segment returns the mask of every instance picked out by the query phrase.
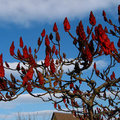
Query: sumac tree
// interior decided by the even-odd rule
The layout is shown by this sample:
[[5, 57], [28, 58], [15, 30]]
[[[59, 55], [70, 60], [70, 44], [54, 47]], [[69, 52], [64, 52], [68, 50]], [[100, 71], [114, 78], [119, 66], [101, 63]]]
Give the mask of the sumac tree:
[[[24, 44], [22, 37], [20, 37], [20, 48], [15, 53], [15, 47], [13, 41], [10, 47], [10, 55], [15, 59], [19, 61], [15, 69], [11, 68], [9, 64], [6, 61], [4, 67], [3, 62], [3, 54], [0, 55], [0, 101], [9, 101], [14, 99], [26, 91], [34, 97], [40, 97], [44, 102], [52, 101], [56, 110], [70, 112], [81, 120], [94, 120], [113, 119], [119, 119], [120, 109], [120, 89], [119, 91], [120, 83], [120, 77], [112, 70], [115, 66], [119, 71], [120, 65], [120, 26], [119, 28], [120, 20], [120, 4], [118, 7], [118, 25], [114, 24], [111, 19], [108, 19], [104, 10], [103, 13], [103, 17], [106, 24], [111, 26], [109, 28], [105, 27], [101, 24], [96, 25], [96, 19], [92, 11], [90, 12], [89, 21], [90, 24], [85, 31], [85, 29], [81, 20], [76, 28], [76, 37], [74, 37], [70, 31], [71, 27], [67, 17], [65, 19], [63, 23], [65, 32], [68, 33], [73, 40], [73, 44], [78, 51], [76, 58], [68, 59], [65, 53], [61, 53], [60, 34], [59, 36], [58, 28], [56, 23], [54, 24], [53, 29], [54, 34], [47, 35], [45, 29], [41, 32], [41, 37], [37, 39], [39, 40], [36, 48], [33, 52], [31, 48]], [[108, 66], [101, 71], [97, 66], [98, 65], [94, 62], [96, 58], [102, 59], [103, 56], [109, 58], [108, 62]], [[37, 60], [38, 53], [40, 50], [41, 45], [45, 40], [45, 56], [44, 60], [38, 63]], [[20, 79], [17, 79], [11, 72], [10, 76], [11, 80], [5, 77], [5, 69], [8, 69], [12, 71], [16, 71], [20, 74]], [[91, 67], [91, 75], [86, 77], [84, 75], [84, 71]], [[44, 91], [44, 93], [36, 94], [32, 93], [34, 89], [40, 89]], [[75, 66], [73, 70], [64, 71], [64, 67], [66, 66], [70, 69], [71, 65]], [[44, 99], [44, 95], [49, 95], [48, 100]], [[114, 41], [112, 38], [110, 41], [110, 36], [114, 36]]]

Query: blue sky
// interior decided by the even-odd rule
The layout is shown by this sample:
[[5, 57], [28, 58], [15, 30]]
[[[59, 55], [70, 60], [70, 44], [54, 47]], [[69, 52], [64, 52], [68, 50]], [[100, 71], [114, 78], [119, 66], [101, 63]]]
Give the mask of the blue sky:
[[[14, 67], [16, 61], [11, 57], [10, 56], [9, 52], [9, 48], [13, 40], [15, 43], [16, 49], [18, 48], [19, 44], [19, 39], [21, 35], [23, 38], [24, 43], [28, 45], [28, 46], [32, 46], [33, 50], [35, 48], [37, 44], [37, 40], [41, 33], [44, 28], [46, 29], [46, 34], [48, 34], [52, 31], [54, 23], [55, 22], [57, 23], [59, 32], [61, 37], [61, 50], [66, 52], [68, 58], [70, 58], [75, 57], [77, 52], [72, 44], [72, 40], [68, 35], [68, 34], [64, 32], [63, 25], [63, 21], [66, 16], [67, 16], [70, 22], [71, 26], [71, 32], [75, 35], [76, 26], [77, 26], [79, 21], [82, 20], [84, 25], [84, 26], [89, 25], [89, 14], [91, 10], [93, 11], [95, 15], [97, 20], [97, 24], [103, 22], [102, 14], [102, 10], [104, 9], [109, 17], [112, 18], [113, 21], [117, 21], [117, 6], [120, 2], [119, 0], [23, 0], [0, 0], [0, 43], [1, 41], [0, 48], [0, 54], [3, 53], [3, 61], [7, 61], [11, 64], [10, 65]], [[19, 111], [22, 115], [28, 115], [30, 114], [34, 116], [36, 113], [40, 120], [49, 120], [53, 111], [54, 111], [53, 105], [50, 103], [45, 103], [41, 100], [30, 96], [26, 93], [27, 94], [22, 95], [17, 99], [13, 101], [9, 102], [0, 102], [0, 120], [16, 120], [16, 117]], [[38, 61], [44, 59], [44, 44], [41, 49], [39, 54]], [[100, 61], [98, 61], [98, 64], [103, 63], [98, 67], [105, 67], [107, 63], [107, 60], [103, 59]], [[8, 72], [7, 70], [6, 76], [8, 76]]]

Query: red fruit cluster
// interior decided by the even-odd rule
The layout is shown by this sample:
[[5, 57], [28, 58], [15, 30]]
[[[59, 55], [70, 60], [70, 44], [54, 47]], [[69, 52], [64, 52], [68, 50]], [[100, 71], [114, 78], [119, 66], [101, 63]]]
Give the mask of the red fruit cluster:
[[80, 38], [81, 40], [85, 40], [86, 39], [86, 35], [84, 29], [82, 22], [81, 20], [78, 26], [77, 25], [76, 33]]
[[120, 4], [118, 7], [118, 15], [120, 15]]
[[66, 16], [65, 19], [63, 23], [64, 25], [64, 29], [67, 33], [70, 29], [70, 25], [68, 20]]
[[92, 61], [92, 55], [90, 50], [88, 46], [87, 45], [84, 52], [87, 58], [86, 59], [90, 61]]
[[60, 36], [58, 32], [56, 32], [56, 41], [60, 42], [58, 41], [60, 41]]
[[95, 31], [96, 39], [98, 40], [99, 44], [106, 55], [110, 54], [112, 51], [118, 52], [116, 51], [118, 50], [116, 50], [113, 42], [110, 42], [110, 41], [106, 33], [105, 34], [105, 29], [104, 31], [101, 24], [99, 24], [96, 28], [95, 26]]
[[55, 73], [55, 69], [54, 60], [52, 58], [50, 65], [50, 69], [52, 73]]
[[2, 53], [0, 56], [0, 77], [4, 77], [5, 74], [3, 64]]
[[120, 37], [117, 44], [120, 49]]
[[41, 34], [42, 37], [46, 36], [45, 35], [45, 30], [44, 28]]
[[13, 41], [10, 47], [10, 55], [13, 56], [14, 54], [14, 50], [15, 48], [14, 43]]
[[45, 40], [45, 45], [48, 46], [50, 45], [50, 41], [49, 40], [48, 35], [46, 35]]
[[28, 83], [26, 88], [28, 92], [32, 92], [32, 87], [30, 83]]
[[50, 59], [49, 55], [46, 55], [45, 60], [45, 65], [46, 67], [50, 66]]
[[23, 48], [23, 41], [21, 36], [20, 39], [20, 47]]
[[55, 32], [59, 31], [58, 30], [56, 23], [54, 23], [53, 30]]
[[26, 58], [24, 59], [29, 58], [28, 49], [27, 51], [27, 47], [26, 45], [23, 49], [23, 58]]
[[94, 26], [96, 24], [96, 20], [94, 16], [92, 10], [90, 13], [89, 21], [92, 26]]
[[43, 85], [45, 81], [43, 76], [40, 71], [39, 73], [38, 71], [38, 77], [40, 86], [41, 85]]
[[29, 84], [27, 83], [29, 82], [27, 81], [32, 80], [34, 72], [33, 67], [30, 67], [26, 74], [23, 78], [23, 85]]
[[114, 78], [115, 80], [115, 75], [114, 70], [110, 77], [112, 81]]
[[52, 53], [55, 53], [56, 48], [54, 44], [52, 48]]
[[31, 66], [35, 67], [37, 65], [35, 60], [31, 54], [29, 56], [29, 61], [28, 62]]

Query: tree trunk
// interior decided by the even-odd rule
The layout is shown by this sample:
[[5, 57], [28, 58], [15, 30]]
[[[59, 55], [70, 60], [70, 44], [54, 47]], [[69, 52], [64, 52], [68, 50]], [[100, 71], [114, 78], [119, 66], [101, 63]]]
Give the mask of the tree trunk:
[[88, 107], [88, 114], [89, 120], [94, 120], [93, 115], [93, 108], [89, 106]]

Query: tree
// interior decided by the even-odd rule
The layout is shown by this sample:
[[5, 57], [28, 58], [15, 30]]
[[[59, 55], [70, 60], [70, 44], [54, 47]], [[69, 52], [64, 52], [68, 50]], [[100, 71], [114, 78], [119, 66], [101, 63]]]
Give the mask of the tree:
[[[112, 20], [107, 18], [105, 11], [103, 11], [103, 17], [105, 22], [111, 26], [110, 30], [107, 27], [103, 28], [103, 25], [100, 24], [96, 25], [96, 19], [91, 10], [89, 18], [90, 28], [88, 25], [85, 33], [84, 27], [81, 20], [76, 28], [76, 37], [74, 37], [70, 31], [71, 28], [67, 17], [65, 19], [63, 23], [65, 32], [67, 32], [73, 40], [73, 44], [78, 51], [76, 58], [70, 59], [67, 58], [65, 53], [61, 54], [60, 36], [58, 30], [56, 22], [53, 27], [53, 31], [55, 34], [55, 40], [53, 40], [53, 36], [52, 32], [50, 35], [45, 34], [45, 29], [42, 31], [41, 36], [38, 40], [38, 45], [36, 49], [32, 52], [31, 47], [28, 48], [27, 45], [24, 45], [22, 37], [20, 37], [20, 49], [17, 50], [17, 53], [15, 53], [15, 47], [13, 41], [10, 47], [10, 55], [15, 59], [19, 61], [15, 69], [11, 68], [7, 62], [5, 62], [5, 66], [3, 66], [2, 53], [0, 56], [0, 101], [9, 101], [15, 99], [20, 95], [26, 91], [34, 97], [40, 97], [44, 102], [52, 101], [54, 105], [55, 109], [61, 111], [72, 112], [74, 116], [78, 117], [81, 120], [94, 120], [98, 119], [101, 120], [106, 119], [119, 118], [120, 104], [119, 100], [120, 98], [119, 90], [120, 84], [120, 78], [118, 74], [117, 76], [113, 70], [114, 66], [119, 66], [120, 60], [120, 29], [119, 25], [115, 25]], [[105, 57], [109, 58], [109, 65], [102, 71], [98, 70], [96, 63], [93, 61], [97, 58], [101, 58]], [[37, 61], [37, 55], [43, 42], [45, 39], [45, 59], [39, 63]], [[10, 76], [11, 78], [10, 80], [5, 77], [5, 69], [16, 70], [19, 74], [22, 79], [17, 79], [11, 72]], [[92, 66], [91, 75], [85, 78], [83, 72]], [[36, 88], [44, 91], [44, 93], [35, 95], [32, 91]], [[72, 71], [68, 70], [68, 72], [64, 72], [64, 66], [72, 67], [70, 65], [74, 65], [74, 69]], [[120, 4], [118, 7], [118, 21], [120, 24]], [[45, 95], [49, 95], [49, 99], [45, 100], [44, 97]], [[115, 41], [109, 39], [110, 36], [114, 36]], [[101, 105], [101, 101], [105, 101], [105, 103], [102, 104]], [[84, 90], [82, 89], [84, 85]]]

